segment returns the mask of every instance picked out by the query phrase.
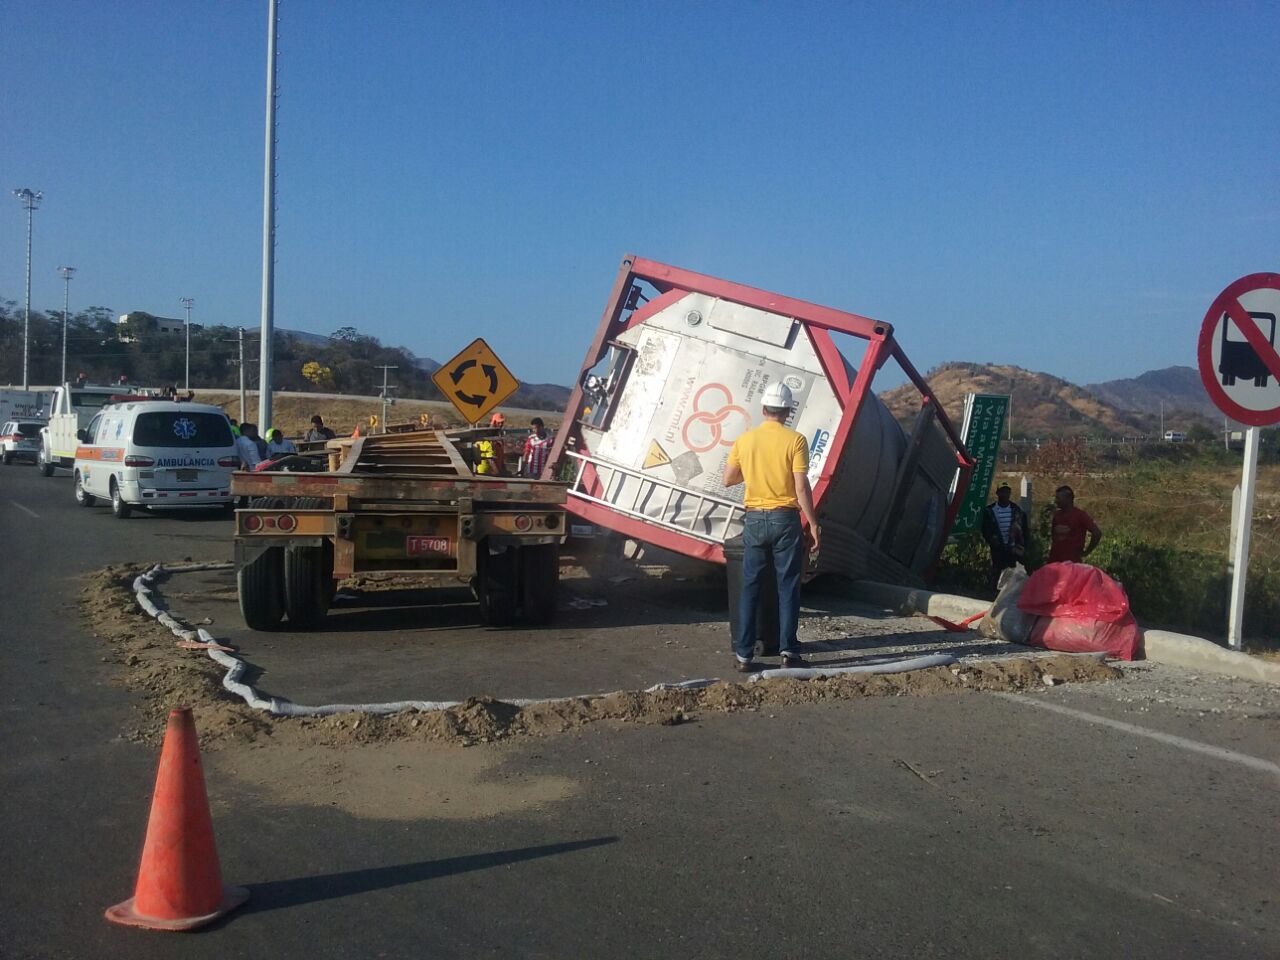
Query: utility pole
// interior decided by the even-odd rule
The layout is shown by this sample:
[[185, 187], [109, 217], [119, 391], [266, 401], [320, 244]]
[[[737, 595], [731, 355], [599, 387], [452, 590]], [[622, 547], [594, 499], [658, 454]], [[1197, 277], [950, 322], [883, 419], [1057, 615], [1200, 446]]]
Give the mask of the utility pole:
[[33, 191], [26, 187], [13, 190], [13, 194], [21, 201], [27, 212], [26, 271], [23, 343], [23, 373], [22, 378], [24, 391], [29, 390], [29, 328], [31, 291], [32, 233], [33, 211], [37, 209], [43, 197], [42, 191]]
[[185, 327], [186, 339], [186, 358], [184, 390], [190, 391], [190, 340], [191, 310], [194, 302], [193, 298], [187, 297], [183, 297], [178, 300], [184, 306], [186, 313], [186, 323]]
[[64, 279], [64, 298], [62, 352], [61, 375], [59, 386], [67, 383], [67, 349], [69, 302], [69, 287], [72, 277], [76, 271], [76, 267], [66, 266], [59, 266], [58, 271]]
[[237, 328], [237, 338], [230, 340], [221, 341], [238, 344], [238, 358], [235, 362], [239, 368], [239, 416], [240, 422], [244, 422], [247, 415], [247, 397], [246, 388], [247, 372], [245, 352], [245, 332], [243, 328]]
[[1163, 400], [1160, 403], [1160, 439], [1163, 443], [1165, 436], [1165, 404]]
[[398, 388], [388, 384], [388, 375], [390, 371], [399, 369], [397, 366], [385, 365], [381, 365], [376, 368], [383, 370], [384, 376], [380, 397], [382, 404], [382, 432], [386, 434], [387, 430], [388, 407], [396, 401], [390, 396], [390, 391]]
[[272, 381], [274, 306], [275, 191], [275, 120], [277, 95], [276, 76], [278, 11], [277, 0], [268, 0], [268, 19], [263, 216], [262, 299], [260, 335], [260, 377], [259, 420], [261, 429], [266, 430], [272, 422]]
[[239, 388], [240, 418], [242, 423], [246, 415], [247, 402], [245, 356], [244, 350], [245, 346], [245, 333], [243, 328], [238, 328], [238, 348]]

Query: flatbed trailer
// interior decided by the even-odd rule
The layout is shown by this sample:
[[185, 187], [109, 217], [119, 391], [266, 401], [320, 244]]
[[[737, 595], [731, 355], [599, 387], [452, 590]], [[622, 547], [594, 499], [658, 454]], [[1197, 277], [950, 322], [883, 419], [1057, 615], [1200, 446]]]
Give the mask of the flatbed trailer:
[[339, 579], [376, 574], [437, 584], [463, 582], [472, 585], [484, 623], [495, 626], [548, 623], [554, 616], [559, 572], [559, 544], [566, 531], [566, 486], [558, 482], [473, 475], [473, 441], [488, 431], [416, 430], [328, 441], [323, 455], [288, 457], [275, 469], [233, 474], [232, 494], [249, 499], [247, 508], [236, 510], [235, 560], [240, 607], [247, 626], [260, 630], [278, 629], [286, 618], [292, 629], [313, 629], [325, 618]]

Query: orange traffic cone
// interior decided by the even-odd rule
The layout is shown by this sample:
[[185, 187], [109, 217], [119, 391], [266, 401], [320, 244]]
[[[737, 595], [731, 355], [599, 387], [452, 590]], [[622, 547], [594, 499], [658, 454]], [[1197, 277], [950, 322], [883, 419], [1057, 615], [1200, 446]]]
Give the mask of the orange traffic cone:
[[248, 891], [240, 887], [223, 886], [201, 764], [197, 735], [190, 707], [182, 706], [170, 711], [134, 897], [106, 910], [106, 918], [111, 922], [159, 930], [188, 930], [206, 924], [247, 901]]

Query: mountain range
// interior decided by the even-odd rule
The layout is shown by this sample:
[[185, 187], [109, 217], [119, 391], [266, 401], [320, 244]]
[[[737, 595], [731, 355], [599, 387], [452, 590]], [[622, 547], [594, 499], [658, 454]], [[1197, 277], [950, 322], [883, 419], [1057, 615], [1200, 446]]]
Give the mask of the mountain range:
[[[1206, 394], [1196, 368], [1176, 366], [1144, 373], [1136, 377], [1080, 386], [1058, 377], [1009, 365], [949, 361], [924, 375], [948, 414], [959, 425], [963, 416], [964, 397], [971, 392], [1011, 395], [1010, 420], [1014, 436], [1036, 437], [1071, 435], [1146, 436], [1158, 434], [1162, 429], [1186, 431], [1197, 425], [1220, 431], [1222, 420]], [[919, 407], [918, 392], [909, 384], [881, 393], [879, 397], [902, 423], [913, 419]]]

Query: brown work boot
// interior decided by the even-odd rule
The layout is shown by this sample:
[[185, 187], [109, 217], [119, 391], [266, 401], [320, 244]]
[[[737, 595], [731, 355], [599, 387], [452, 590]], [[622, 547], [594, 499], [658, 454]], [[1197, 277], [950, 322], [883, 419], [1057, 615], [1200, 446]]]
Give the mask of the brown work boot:
[[812, 665], [799, 655], [783, 655], [781, 663], [782, 669], [801, 669], [808, 668]]
[[753, 661], [743, 661], [735, 657], [734, 663], [734, 667], [737, 672], [744, 673], [754, 673], [760, 671], [758, 665]]

